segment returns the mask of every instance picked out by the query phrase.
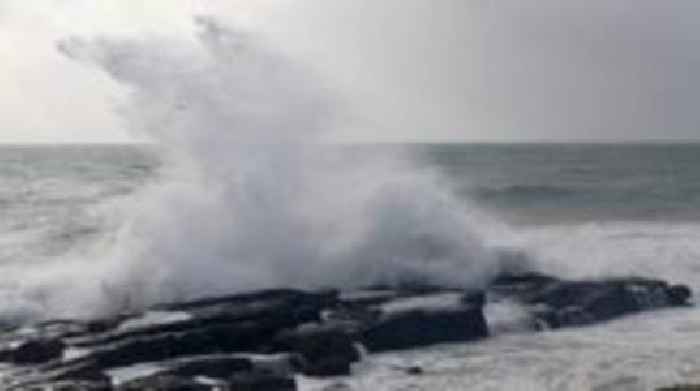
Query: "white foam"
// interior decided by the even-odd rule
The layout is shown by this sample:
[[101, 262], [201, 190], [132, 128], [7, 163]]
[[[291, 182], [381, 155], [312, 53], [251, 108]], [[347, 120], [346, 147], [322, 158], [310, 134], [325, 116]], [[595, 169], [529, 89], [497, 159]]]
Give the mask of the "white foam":
[[465, 307], [463, 300], [465, 294], [459, 293], [438, 293], [440, 294], [421, 295], [423, 296], [394, 300], [380, 306], [383, 313], [390, 314], [399, 312], [414, 311], [453, 311]]
[[687, 284], [694, 288], [700, 288], [700, 267], [697, 261], [700, 257], [700, 223], [628, 222], [607, 222], [570, 225], [558, 225], [534, 227], [523, 227], [512, 233], [512, 243], [528, 251], [537, 268], [545, 272], [573, 278], [635, 275], [666, 279], [674, 282]]
[[507, 300], [503, 300], [496, 302], [488, 302], [484, 309], [484, 315], [488, 325], [490, 336], [508, 333], [521, 332], [534, 332], [537, 325], [536, 319], [532, 315], [531, 310], [526, 309], [522, 304]]
[[130, 319], [120, 324], [117, 331], [125, 331], [153, 326], [170, 324], [187, 321], [192, 319], [192, 315], [183, 311], [146, 311], [141, 317]]
[[126, 367], [116, 368], [106, 371], [107, 375], [111, 377], [113, 385], [117, 386], [136, 379], [143, 378], [156, 374], [167, 369], [166, 367], [153, 363], [142, 363]]

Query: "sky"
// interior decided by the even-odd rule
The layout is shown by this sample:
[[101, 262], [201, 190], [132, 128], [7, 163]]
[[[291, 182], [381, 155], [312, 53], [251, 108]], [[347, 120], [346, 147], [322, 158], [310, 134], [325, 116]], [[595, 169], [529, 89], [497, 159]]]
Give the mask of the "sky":
[[611, 141], [700, 140], [700, 25], [700, 1], [689, 0], [279, 0], [0, 0], [0, 142], [122, 142], [136, 140], [115, 112], [114, 107], [129, 92], [98, 70], [65, 58], [56, 49], [56, 42], [68, 36], [130, 36], [163, 35], [186, 39], [193, 35], [192, 15], [212, 15], [222, 22], [262, 34], [274, 47], [310, 67], [344, 102], [344, 124], [332, 130], [332, 138], [343, 141]]

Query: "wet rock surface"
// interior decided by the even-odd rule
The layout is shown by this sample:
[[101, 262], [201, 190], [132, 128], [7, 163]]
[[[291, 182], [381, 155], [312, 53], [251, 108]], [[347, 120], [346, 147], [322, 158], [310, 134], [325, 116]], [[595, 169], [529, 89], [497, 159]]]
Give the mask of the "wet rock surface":
[[488, 330], [483, 311], [484, 302], [481, 294], [457, 293], [436, 293], [394, 300], [380, 305], [378, 318], [363, 331], [361, 341], [371, 351], [379, 351], [405, 349], [445, 342], [463, 342], [488, 337]]
[[664, 281], [634, 277], [603, 280], [566, 281], [535, 273], [517, 275], [504, 275], [496, 279], [489, 290], [492, 301], [507, 299], [520, 304], [531, 314], [536, 324], [543, 328], [556, 328], [585, 325], [609, 320], [629, 314], [661, 308], [687, 305], [692, 293], [686, 285], [670, 285]]
[[[295, 375], [323, 377], [349, 375], [353, 364], [362, 360], [362, 353], [415, 348], [432, 344], [475, 341], [489, 336], [496, 326], [485, 314], [485, 309], [507, 302], [518, 307], [531, 324], [531, 330], [587, 325], [642, 311], [688, 304], [691, 293], [687, 287], [650, 279], [634, 278], [587, 281], [567, 281], [536, 273], [500, 275], [483, 293], [423, 285], [392, 288], [379, 286], [350, 292], [326, 291], [269, 290], [186, 302], [155, 305], [145, 312], [89, 321], [58, 320], [4, 332], [0, 340], [0, 361], [8, 366], [0, 374], [0, 389], [13, 390], [44, 389], [67, 390], [212, 390], [217, 389], [256, 390], [295, 390]], [[406, 371], [411, 375], [420, 375], [423, 371], [416, 367]]]

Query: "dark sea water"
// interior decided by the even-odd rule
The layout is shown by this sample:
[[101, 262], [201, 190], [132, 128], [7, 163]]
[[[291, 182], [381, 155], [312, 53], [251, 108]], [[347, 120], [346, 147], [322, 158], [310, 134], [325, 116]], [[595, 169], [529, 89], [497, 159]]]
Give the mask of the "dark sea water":
[[461, 193], [498, 213], [520, 215], [524, 224], [542, 218], [541, 222], [637, 220], [635, 221], [658, 221], [697, 220], [700, 216], [700, 144], [558, 144], [476, 145], [444, 144], [415, 147], [429, 156], [429, 161], [438, 166], [459, 184]]
[[[429, 168], [440, 172], [468, 209], [480, 212], [474, 224], [485, 243], [516, 248], [527, 253], [542, 271], [568, 277], [628, 275], [659, 277], [685, 283], [700, 291], [700, 144], [626, 144], [622, 145], [544, 144], [511, 145], [421, 144], [349, 147], [379, 155], [398, 149], [415, 157], [418, 169]], [[125, 223], [125, 212], [138, 206], [138, 195], [152, 184], [164, 181], [163, 164], [154, 147], [77, 145], [69, 146], [0, 146], [0, 316], [28, 320], [47, 311], [53, 286], [95, 277], [89, 267], [65, 267], [71, 272], [59, 273], [62, 262], [73, 265], [76, 257], [97, 259], [112, 250]], [[358, 369], [356, 375], [343, 381], [356, 390], [647, 390], [657, 385], [700, 379], [700, 313], [691, 308], [637, 316], [591, 328], [533, 335], [502, 334], [482, 343], [443, 347], [372, 357]], [[419, 364], [426, 369], [426, 376], [408, 378], [392, 368]], [[305, 379], [304, 389], [319, 389], [326, 384]], [[46, 288], [24, 290], [27, 285]]]

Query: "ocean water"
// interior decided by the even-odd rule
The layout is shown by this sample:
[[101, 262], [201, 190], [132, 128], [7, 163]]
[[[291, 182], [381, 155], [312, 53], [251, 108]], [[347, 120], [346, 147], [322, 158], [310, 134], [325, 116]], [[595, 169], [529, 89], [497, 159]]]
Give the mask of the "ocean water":
[[[388, 155], [411, 155], [411, 170], [436, 172], [442, 186], [454, 193], [464, 209], [449, 204], [451, 214], [465, 214], [482, 247], [509, 247], [525, 253], [535, 269], [565, 277], [591, 277], [629, 275], [664, 278], [700, 289], [700, 144], [627, 144], [621, 145], [537, 144], [519, 145], [417, 144], [399, 145], [328, 146], [331, 151], [342, 150], [365, 160]], [[74, 145], [70, 146], [0, 146], [0, 314], [3, 322], [12, 323], [81, 312], [71, 305], [70, 299], [95, 292], [83, 286], [86, 279], [97, 284], [112, 270], [92, 266], [106, 262], [117, 271], [121, 260], [130, 259], [123, 236], [134, 227], [153, 193], [151, 189], [172, 182], [168, 161], [154, 146], [123, 146]], [[372, 356], [357, 366], [354, 377], [330, 381], [357, 390], [642, 390], [683, 381], [700, 381], [700, 311], [693, 308], [657, 311], [591, 327], [533, 334], [503, 333], [483, 342], [442, 346], [401, 353]], [[244, 224], [261, 224], [240, 228], [231, 220], [233, 236], [245, 230], [247, 239], [269, 224], [280, 228], [266, 231], [263, 246], [282, 246], [272, 256], [282, 259], [289, 248], [289, 263], [295, 266], [297, 249], [285, 243], [287, 221], [268, 217], [261, 221], [246, 214], [221, 215], [219, 198], [210, 205], [197, 197], [197, 204], [181, 204], [198, 212], [214, 209], [224, 218], [241, 218]], [[206, 242], [166, 247], [200, 259], [192, 264], [201, 268], [211, 264], [204, 258], [220, 254], [230, 257], [255, 252], [256, 246], [239, 253], [217, 243], [228, 240], [223, 234], [210, 233]], [[236, 181], [236, 187], [252, 187], [253, 202], [244, 197], [242, 210], [262, 202], [269, 213], [289, 213], [287, 208], [273, 208], [269, 202], [292, 203], [294, 191], [269, 199], [264, 190], [280, 190], [273, 176], [274, 186], [253, 181]], [[406, 243], [393, 237], [404, 232], [384, 225], [409, 209], [390, 207], [393, 202], [403, 205], [404, 192], [398, 198], [383, 198], [374, 212], [391, 211], [391, 220], [371, 220], [373, 234], [389, 230], [386, 242], [400, 247]], [[405, 257], [423, 249], [380, 247], [374, 244], [352, 255], [398, 254]], [[154, 215], [168, 223], [191, 221], [200, 231], [208, 226], [195, 218], [168, 220], [179, 211], [170, 209]], [[122, 286], [101, 286], [108, 300], [115, 289], [129, 292], [143, 288], [144, 283], [129, 285], [121, 278]], [[332, 184], [364, 180], [341, 170], [334, 173]], [[427, 373], [419, 377], [406, 376], [399, 368], [420, 364]], [[302, 379], [303, 389], [323, 389], [329, 382]], [[434, 225], [433, 215], [416, 214], [408, 222]], [[243, 272], [240, 260], [231, 260], [231, 277]], [[150, 230], [145, 235], [159, 238], [170, 235], [170, 231]], [[173, 240], [191, 237], [193, 242], [204, 238], [189, 231]], [[169, 268], [168, 258], [156, 251], [161, 268]], [[286, 176], [290, 172], [273, 164], [271, 172]], [[217, 260], [213, 265], [217, 271], [226, 269], [225, 261]], [[215, 247], [217, 251], [194, 252], [205, 245]], [[190, 191], [188, 187], [179, 187], [166, 194]], [[225, 171], [212, 177], [216, 180], [226, 177]], [[221, 227], [220, 222], [210, 221], [214, 230]], [[155, 199], [167, 204], [171, 197]], [[175, 260], [180, 254], [167, 253]], [[443, 231], [431, 229], [432, 236]]]

